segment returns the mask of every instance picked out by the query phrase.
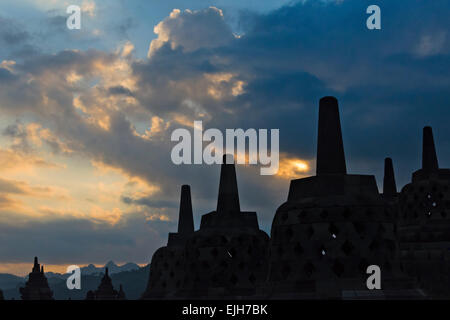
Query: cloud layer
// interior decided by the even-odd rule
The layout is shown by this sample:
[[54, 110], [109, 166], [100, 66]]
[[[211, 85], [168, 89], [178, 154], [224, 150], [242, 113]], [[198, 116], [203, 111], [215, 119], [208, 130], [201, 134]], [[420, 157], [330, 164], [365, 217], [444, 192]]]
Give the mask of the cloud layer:
[[[87, 7], [86, 29], [76, 36], [60, 27], [62, 7], [46, 13], [46, 19], [39, 19], [42, 33], [26, 28], [15, 16], [0, 17], [9, 26], [0, 32], [0, 173], [0, 237], [2, 243], [14, 243], [0, 248], [0, 262], [23, 262], [38, 254], [53, 264], [68, 263], [104, 262], [108, 260], [148, 262], [152, 252], [166, 241], [167, 232], [175, 229], [180, 185], [191, 184], [196, 224], [201, 215], [215, 208], [219, 170], [217, 166], [176, 166], [170, 162], [170, 134], [176, 128], [184, 127], [190, 130], [194, 120], [202, 120], [205, 128], [280, 128], [281, 167], [279, 176], [260, 177], [258, 168], [238, 166], [238, 179], [243, 210], [257, 210], [261, 227], [268, 232], [275, 209], [287, 198], [289, 179], [314, 173], [314, 165], [318, 99], [325, 95], [335, 95], [339, 100], [348, 166], [351, 172], [376, 174], [380, 183], [384, 156], [392, 156], [400, 186], [407, 182], [412, 171], [419, 166], [421, 129], [425, 125], [433, 125], [441, 167], [448, 167], [450, 132], [448, 127], [450, 79], [450, 45], [447, 1], [410, 1], [406, 4], [382, 0], [382, 31], [369, 31], [365, 26], [367, 0], [315, 1], [310, 0], [291, 4], [265, 13], [242, 11], [232, 24], [219, 6], [194, 10], [174, 9], [153, 28], [154, 34], [133, 35], [132, 27], [144, 22], [138, 15], [122, 16], [112, 29], [110, 22], [95, 23], [94, 17], [113, 8], [100, 5]], [[47, 44], [41, 38], [52, 29]], [[143, 46], [148, 50], [142, 55], [138, 54]]]

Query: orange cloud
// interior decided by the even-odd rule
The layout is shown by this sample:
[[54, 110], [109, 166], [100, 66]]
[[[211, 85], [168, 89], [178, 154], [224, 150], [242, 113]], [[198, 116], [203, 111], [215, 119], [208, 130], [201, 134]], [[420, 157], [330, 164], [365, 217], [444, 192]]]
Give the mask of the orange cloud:
[[311, 175], [309, 162], [303, 159], [298, 158], [294, 157], [290, 157], [284, 154], [280, 154], [280, 160], [279, 169], [276, 176], [285, 179], [293, 179], [300, 178]]

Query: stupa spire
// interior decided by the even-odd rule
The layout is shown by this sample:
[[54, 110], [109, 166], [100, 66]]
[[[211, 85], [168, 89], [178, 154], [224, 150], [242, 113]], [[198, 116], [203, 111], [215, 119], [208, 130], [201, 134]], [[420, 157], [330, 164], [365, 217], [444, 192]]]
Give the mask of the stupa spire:
[[383, 194], [386, 196], [393, 196], [397, 195], [397, 191], [395, 178], [392, 159], [390, 158], [385, 158], [384, 176], [383, 185]]
[[181, 188], [180, 209], [179, 209], [178, 232], [180, 234], [190, 234], [194, 232], [194, 228], [193, 215], [191, 198], [190, 185], [183, 185]]
[[423, 128], [423, 140], [422, 163], [422, 169], [426, 171], [433, 171], [438, 169], [438, 163], [432, 131], [432, 127], [427, 126]]
[[338, 100], [334, 97], [328, 96], [320, 99], [319, 106], [318, 142], [317, 147], [317, 160], [316, 173], [317, 175], [326, 174], [346, 174], [346, 167], [344, 150], [341, 129], [338, 105]]
[[219, 191], [217, 207], [217, 211], [219, 214], [238, 213], [240, 212], [240, 207], [238, 191], [236, 175], [235, 166], [233, 156], [229, 154], [225, 154], [223, 157], [223, 162], [221, 166], [221, 170], [219, 187]]
[[34, 264], [32, 270], [34, 272], [39, 272], [40, 270], [40, 266], [38, 262], [38, 257], [35, 257], [34, 260]]

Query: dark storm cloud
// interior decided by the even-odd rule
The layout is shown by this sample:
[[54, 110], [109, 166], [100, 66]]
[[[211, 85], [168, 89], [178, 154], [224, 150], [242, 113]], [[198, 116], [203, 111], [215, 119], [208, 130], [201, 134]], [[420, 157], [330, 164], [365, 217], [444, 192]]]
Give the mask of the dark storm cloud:
[[[14, 245], [0, 246], [0, 261], [5, 262], [18, 262], [27, 261], [37, 255], [42, 259], [58, 264], [73, 264], [90, 262], [97, 263], [103, 263], [108, 260], [123, 261], [125, 256], [132, 261], [138, 261], [145, 262], [149, 261], [154, 250], [163, 245], [168, 231], [174, 228], [173, 223], [160, 221], [147, 221], [139, 214], [131, 215], [125, 218], [117, 225], [112, 226], [105, 223], [95, 223], [88, 219], [70, 218], [29, 222], [23, 225], [16, 226], [0, 224], [0, 242], [5, 243], [14, 243]], [[0, 205], [3, 200], [0, 196]]]
[[11, 46], [12, 45], [17, 45], [22, 43], [29, 39], [30, 37], [29, 33], [21, 28], [14, 20], [0, 17], [0, 24], [2, 27], [0, 30], [0, 39], [3, 43], [3, 45]]
[[[333, 3], [309, 1], [282, 8], [265, 15], [255, 16], [242, 37], [215, 48], [201, 48], [193, 52], [186, 52], [180, 47], [173, 49], [167, 43], [146, 62], [135, 65], [135, 71], [141, 81], [140, 88], [155, 87], [167, 88], [166, 83], [170, 80], [182, 82], [195, 81], [197, 75], [207, 72], [234, 72], [247, 83], [244, 94], [227, 101], [215, 101], [204, 96], [191, 95], [211, 116], [210, 127], [241, 127], [280, 128], [282, 150], [309, 158], [314, 157], [318, 99], [325, 95], [336, 95], [340, 101], [344, 135], [350, 170], [377, 173], [380, 179], [383, 158], [388, 155], [399, 161], [401, 183], [405, 183], [412, 169], [417, 167], [421, 127], [429, 124], [435, 127], [437, 140], [448, 145], [448, 97], [450, 86], [450, 37], [448, 33], [450, 25], [446, 12], [450, 5], [447, 1], [424, 2], [412, 1], [405, 3], [386, 1], [379, 3], [382, 11], [382, 31], [369, 31], [364, 24], [368, 16], [365, 11], [370, 1], [348, 1]], [[163, 89], [160, 96], [138, 95], [149, 108], [162, 114], [168, 111], [186, 113], [183, 102], [187, 94], [175, 90], [166, 96]], [[444, 163], [450, 152], [443, 150], [441, 155]], [[234, 113], [221, 113], [224, 107]], [[171, 34], [178, 32], [167, 25]]]
[[133, 93], [129, 89], [122, 86], [116, 86], [108, 88], [108, 93], [112, 94], [113, 95], [120, 95], [133, 96]]
[[178, 206], [178, 202], [176, 201], [152, 200], [154, 199], [146, 197], [140, 198], [133, 198], [125, 196], [123, 196], [121, 200], [125, 203], [127, 204], [131, 204], [144, 205], [151, 208], [177, 208]]

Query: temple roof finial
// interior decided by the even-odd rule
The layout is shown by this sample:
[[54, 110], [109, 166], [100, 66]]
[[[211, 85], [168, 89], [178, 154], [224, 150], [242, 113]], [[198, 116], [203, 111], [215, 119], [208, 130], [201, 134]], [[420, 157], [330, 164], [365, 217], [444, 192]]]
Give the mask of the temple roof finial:
[[433, 137], [432, 128], [428, 126], [423, 128], [423, 140], [422, 163], [422, 169], [425, 171], [433, 171], [438, 169], [438, 162], [436, 154], [435, 146]]
[[183, 185], [181, 188], [180, 209], [179, 209], [178, 232], [180, 234], [190, 234], [194, 232], [194, 228], [193, 215], [191, 198], [190, 185]]
[[393, 196], [397, 195], [397, 191], [394, 172], [392, 159], [390, 158], [385, 158], [384, 176], [383, 185], [383, 194], [389, 196]]
[[221, 170], [219, 186], [219, 193], [217, 207], [217, 211], [219, 214], [236, 213], [240, 213], [240, 207], [238, 191], [236, 175], [235, 166], [233, 158], [233, 155], [225, 154], [223, 157], [223, 162], [221, 166]]
[[317, 145], [317, 160], [316, 173], [317, 175], [326, 174], [346, 174], [346, 167], [344, 150], [341, 129], [338, 104], [337, 98], [328, 96], [320, 99], [319, 106], [318, 144]]

